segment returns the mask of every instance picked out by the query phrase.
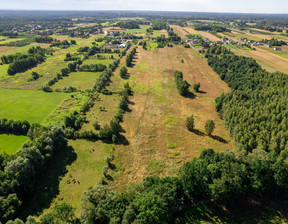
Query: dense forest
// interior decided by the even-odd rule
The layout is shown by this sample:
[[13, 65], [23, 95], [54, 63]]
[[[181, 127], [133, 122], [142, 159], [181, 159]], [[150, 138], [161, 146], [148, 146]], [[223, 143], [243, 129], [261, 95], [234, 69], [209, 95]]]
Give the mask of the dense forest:
[[287, 104], [288, 100], [287, 96], [288, 78], [286, 74], [278, 73], [269, 73], [261, 68], [254, 59], [235, 55], [223, 47], [218, 46], [208, 49], [205, 56], [208, 58], [208, 63], [232, 89], [233, 91], [227, 95], [223, 95], [216, 100], [217, 105], [216, 108], [234, 139], [238, 144], [238, 149], [250, 152], [254, 149], [260, 149], [269, 152], [281, 153], [288, 145], [288, 131], [287, 127], [288, 111]]

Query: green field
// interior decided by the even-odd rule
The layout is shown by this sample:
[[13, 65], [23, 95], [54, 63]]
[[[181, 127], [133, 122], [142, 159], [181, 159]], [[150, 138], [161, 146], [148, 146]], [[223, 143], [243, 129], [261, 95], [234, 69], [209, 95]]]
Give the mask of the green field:
[[0, 134], [0, 154], [5, 153], [10, 154], [8, 155], [15, 153], [29, 138], [26, 136], [17, 135], [9, 134]]
[[123, 31], [123, 33], [132, 34], [145, 34], [147, 29], [150, 27], [148, 26], [144, 26], [139, 29], [130, 29]]
[[70, 73], [68, 77], [65, 77], [57, 82], [54, 86], [53, 84], [53, 89], [62, 89], [65, 87], [67, 87], [72, 86], [77, 88], [77, 90], [81, 90], [90, 89], [94, 86], [96, 80], [99, 76], [102, 73], [98, 72], [72, 72], [74, 73]]
[[[47, 56], [46, 60], [42, 63], [37, 65], [37, 66], [22, 73], [18, 73], [13, 76], [8, 76], [7, 73], [8, 66], [3, 66], [5, 67], [0, 66], [0, 88], [15, 88], [22, 89], [39, 90], [43, 86], [47, 84], [49, 80], [55, 77], [55, 75], [61, 71], [61, 69], [66, 67], [71, 62], [67, 61], [64, 61], [65, 57], [67, 53], [72, 53], [72, 54], [76, 53], [79, 47], [89, 46], [95, 40], [96, 36], [93, 36], [87, 39], [73, 38], [77, 43], [77, 45], [72, 45], [66, 49], [52, 48], [56, 50], [53, 54], [53, 56]], [[0, 56], [18, 52], [22, 53], [26, 53], [31, 46], [29, 45], [24, 47], [11, 49], [1, 52]], [[31, 72], [36, 72], [42, 77], [32, 82], [28, 82], [28, 80], [31, 76]], [[37, 45], [41, 46], [44, 44], [31, 44], [36, 46]], [[109, 64], [108, 61], [104, 63]], [[65, 38], [60, 36], [59, 38]], [[48, 46], [46, 43], [44, 46]]]
[[23, 91], [23, 90], [0, 89], [0, 118], [4, 118], [16, 120], [26, 120], [30, 122], [37, 122], [42, 123], [57, 107], [69, 94], [63, 93], [47, 93], [40, 91], [27, 90]]

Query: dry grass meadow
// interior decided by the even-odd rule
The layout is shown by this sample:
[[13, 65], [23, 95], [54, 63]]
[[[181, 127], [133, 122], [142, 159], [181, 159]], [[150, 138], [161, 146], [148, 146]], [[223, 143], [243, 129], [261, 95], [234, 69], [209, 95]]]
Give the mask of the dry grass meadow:
[[[208, 66], [205, 60], [198, 55], [192, 49], [186, 49], [181, 46], [175, 46], [172, 48], [165, 48], [152, 51], [146, 51], [139, 47], [136, 57], [135, 66], [129, 70], [130, 77], [128, 81], [134, 92], [134, 96], [130, 98], [130, 106], [131, 112], [125, 114], [122, 126], [124, 130], [123, 134], [128, 143], [125, 145], [117, 145], [115, 149], [115, 164], [117, 168], [112, 175], [115, 181], [111, 182], [111, 185], [121, 191], [129, 184], [139, 182], [145, 177], [151, 175], [155, 175], [162, 176], [175, 174], [178, 168], [186, 162], [199, 155], [202, 150], [206, 148], [212, 148], [218, 151], [223, 151], [227, 149], [234, 150], [236, 149], [221, 119], [219, 118], [215, 109], [214, 99], [222, 93], [226, 93], [230, 91], [227, 85]], [[195, 97], [183, 97], [178, 94], [174, 79], [174, 74], [175, 70], [181, 70], [184, 74], [184, 78], [191, 84], [201, 82], [201, 93], [197, 93]], [[204, 132], [204, 126], [207, 119], [213, 119], [217, 125], [212, 137], [208, 137]], [[193, 114], [195, 117], [195, 132], [189, 132], [185, 126], [185, 121], [186, 117]], [[114, 77], [114, 84], [124, 82], [117, 77]], [[180, 62], [184, 59], [184, 63]]]

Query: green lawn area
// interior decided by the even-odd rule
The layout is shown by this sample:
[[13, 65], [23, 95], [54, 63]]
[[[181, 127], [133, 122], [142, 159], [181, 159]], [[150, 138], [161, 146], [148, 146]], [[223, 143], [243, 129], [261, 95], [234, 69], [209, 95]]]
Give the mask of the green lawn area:
[[96, 80], [99, 76], [102, 73], [100, 72], [71, 72], [68, 77], [65, 77], [57, 82], [56, 84], [52, 86], [54, 90], [55, 89], [62, 89], [65, 87], [67, 87], [72, 86], [77, 88], [77, 90], [81, 90], [90, 89], [94, 86]]
[[11, 154], [15, 153], [29, 138], [27, 136], [8, 134], [0, 134], [0, 154], [4, 153], [4, 152], [10, 155]]
[[18, 90], [4, 89], [0, 89], [0, 118], [4, 118], [16, 120], [26, 120], [30, 122], [36, 122], [40, 123], [44, 121], [58, 106], [68, 95], [67, 93], [46, 93], [41, 91], [27, 90]]
[[157, 49], [158, 44], [155, 42], [148, 42], [147, 46], [147, 50], [153, 50]]

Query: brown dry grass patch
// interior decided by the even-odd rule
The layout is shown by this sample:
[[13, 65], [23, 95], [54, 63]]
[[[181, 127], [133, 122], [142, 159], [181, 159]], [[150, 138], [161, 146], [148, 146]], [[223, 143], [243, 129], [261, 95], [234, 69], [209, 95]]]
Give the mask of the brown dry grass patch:
[[221, 39], [216, 36], [208, 32], [203, 31], [199, 31], [194, 29], [191, 27], [185, 27], [184, 30], [186, 30], [191, 34], [198, 35], [196, 34], [200, 35], [204, 36], [204, 37], [209, 39], [211, 41], [221, 41], [219, 40]]
[[[129, 106], [132, 112], [125, 114], [122, 126], [125, 131], [123, 135], [129, 143], [128, 145], [120, 145], [116, 146], [115, 155], [115, 163], [118, 171], [113, 174], [115, 181], [110, 184], [120, 191], [124, 189], [127, 184], [139, 182], [144, 178], [150, 175], [156, 175], [160, 176], [173, 175], [177, 172], [178, 168], [186, 162], [199, 155], [203, 148], [212, 148], [218, 151], [223, 151], [227, 149], [235, 150], [235, 147], [222, 121], [218, 116], [215, 110], [214, 99], [223, 92], [227, 93], [230, 91], [228, 87], [208, 66], [205, 60], [198, 55], [191, 49], [186, 49], [181, 46], [176, 46], [173, 48], [166, 48], [153, 51], [145, 51], [141, 48], [138, 49], [136, 66], [129, 70], [131, 76], [129, 80], [130, 85], [134, 91], [134, 96], [130, 98], [131, 102]], [[177, 92], [174, 80], [174, 70], [183, 71], [186, 80], [190, 83], [200, 82], [202, 93], [198, 93], [195, 99], [182, 97]], [[204, 126], [207, 119], [213, 119], [216, 123], [215, 138], [208, 137], [204, 133]], [[185, 118], [192, 114], [195, 116], [195, 128], [199, 131], [195, 132], [189, 132], [185, 126]], [[228, 142], [226, 143], [219, 141], [219, 138]], [[182, 58], [186, 63], [181, 63]]]
[[0, 53], [3, 52], [5, 52], [9, 50], [15, 49], [17, 47], [4, 46], [0, 46]]

